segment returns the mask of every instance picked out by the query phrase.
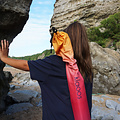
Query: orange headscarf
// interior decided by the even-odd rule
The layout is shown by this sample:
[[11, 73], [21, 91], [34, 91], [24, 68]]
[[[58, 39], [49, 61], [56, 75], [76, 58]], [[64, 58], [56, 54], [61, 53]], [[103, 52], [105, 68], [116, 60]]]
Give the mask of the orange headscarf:
[[70, 39], [67, 33], [63, 32], [56, 31], [58, 32], [56, 34], [55, 32], [53, 38], [52, 42], [54, 49], [56, 53], [56, 55], [60, 56], [64, 59], [63, 60], [67, 62], [68, 61], [69, 62], [73, 61], [73, 59], [74, 55], [73, 50]]

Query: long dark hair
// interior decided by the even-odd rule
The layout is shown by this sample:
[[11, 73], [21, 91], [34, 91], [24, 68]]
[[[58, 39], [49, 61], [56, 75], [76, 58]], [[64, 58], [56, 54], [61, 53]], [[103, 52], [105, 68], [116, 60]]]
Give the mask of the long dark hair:
[[84, 26], [81, 24], [77, 22], [75, 22], [71, 24], [63, 31], [65, 32], [69, 35], [72, 45], [74, 53], [74, 57], [77, 61], [78, 69], [79, 67], [80, 72], [85, 79], [86, 75], [89, 79], [90, 78], [91, 83], [92, 81], [92, 63], [90, 54], [90, 50], [88, 42], [87, 34]]

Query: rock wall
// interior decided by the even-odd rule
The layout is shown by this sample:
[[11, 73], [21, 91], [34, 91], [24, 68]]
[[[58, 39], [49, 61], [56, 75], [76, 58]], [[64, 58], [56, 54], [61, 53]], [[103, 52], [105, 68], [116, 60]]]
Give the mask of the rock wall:
[[56, 0], [56, 2], [54, 6], [54, 12], [53, 16], [51, 20], [51, 26], [53, 26], [61, 30], [65, 29], [69, 24], [75, 21], [78, 21], [83, 24], [88, 28], [94, 26], [98, 26], [102, 20], [108, 17], [108, 16], [117, 12], [120, 11], [120, 0]]
[[[6, 39], [11, 43], [16, 36], [21, 32], [25, 24], [29, 17], [29, 14], [30, 6], [32, 2], [32, 0], [0, 0], [0, 40], [5, 39]], [[2, 112], [5, 108], [5, 104], [4, 100], [6, 96], [9, 89], [9, 81], [6, 77], [3, 71], [3, 69], [5, 65], [4, 63], [0, 61], [0, 112]]]
[[92, 42], [90, 43], [91, 53], [93, 68], [94, 75], [93, 84], [93, 93], [105, 93], [120, 95], [120, 54], [114, 50], [112, 50], [108, 48], [103, 48], [96, 43]]

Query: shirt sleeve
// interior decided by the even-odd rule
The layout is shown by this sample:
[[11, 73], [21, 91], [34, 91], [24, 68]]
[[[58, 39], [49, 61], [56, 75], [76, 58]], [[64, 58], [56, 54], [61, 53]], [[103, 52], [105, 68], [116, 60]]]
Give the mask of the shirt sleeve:
[[51, 70], [51, 65], [49, 60], [47, 59], [49, 58], [44, 58], [46, 59], [41, 59], [30, 61], [28, 61], [28, 64], [29, 66], [31, 79], [41, 81], [41, 82], [47, 80], [49, 75], [49, 71]]

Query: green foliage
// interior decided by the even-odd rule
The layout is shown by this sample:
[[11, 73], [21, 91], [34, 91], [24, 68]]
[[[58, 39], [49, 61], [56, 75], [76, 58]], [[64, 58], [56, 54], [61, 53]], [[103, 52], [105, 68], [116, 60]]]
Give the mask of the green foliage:
[[90, 28], [88, 31], [88, 35], [89, 39], [95, 42], [101, 40], [101, 35], [102, 35], [99, 29], [99, 27], [92, 27], [94, 28]]
[[120, 31], [120, 12], [115, 14], [114, 15], [110, 15], [109, 18], [106, 19], [101, 22], [101, 27], [104, 27], [106, 30], [107, 31], [111, 32], [108, 34], [113, 35], [119, 32], [117, 31]]
[[45, 56], [43, 58], [47, 57], [47, 56], [55, 54], [55, 51], [53, 49], [51, 54], [50, 51], [50, 50], [46, 50], [41, 53], [35, 54], [30, 56], [18, 57], [10, 57], [16, 59], [29, 60], [37, 60], [39, 56], [40, 56], [44, 53]]
[[120, 32], [116, 34], [112, 37], [116, 42], [119, 41], [120, 41]]
[[76, 18], [74, 21], [75, 22], [77, 22]]
[[119, 50], [120, 49], [120, 41], [116, 43], [116, 46]]
[[88, 29], [88, 37], [90, 41], [96, 42], [103, 47], [110, 46], [107, 44], [112, 42], [110, 42], [112, 39], [113, 43], [113, 46], [116, 47], [116, 43], [120, 41], [120, 12], [113, 15], [111, 15], [106, 19], [105, 19], [102, 21], [100, 26], [96, 27], [95, 27]]

